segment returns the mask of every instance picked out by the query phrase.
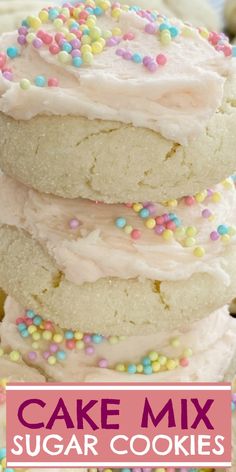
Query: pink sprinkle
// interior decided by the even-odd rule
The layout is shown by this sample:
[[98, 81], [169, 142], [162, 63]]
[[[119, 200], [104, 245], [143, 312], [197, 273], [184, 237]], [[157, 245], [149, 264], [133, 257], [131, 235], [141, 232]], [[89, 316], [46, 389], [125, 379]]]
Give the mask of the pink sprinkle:
[[48, 86], [51, 87], [58, 87], [59, 83], [59, 82], [57, 78], [52, 78], [48, 79]]
[[132, 53], [131, 52], [126, 50], [123, 54], [123, 58], [126, 60], [131, 60], [132, 58]]
[[131, 203], [127, 203], [124, 205], [128, 208], [132, 208], [133, 204]]
[[163, 216], [164, 220], [164, 223], [166, 223], [170, 221], [170, 218], [168, 214], [166, 212]]
[[205, 218], [209, 218], [212, 214], [210, 210], [208, 209], [204, 209], [202, 212], [202, 217]]
[[131, 235], [132, 239], [136, 240], [140, 239], [141, 235], [141, 231], [137, 229], [134, 229], [131, 233]]
[[44, 325], [45, 330], [49, 331], [52, 330], [52, 326], [53, 328], [52, 323], [51, 321], [46, 321], [45, 320]]
[[25, 322], [25, 319], [21, 317], [20, 317], [16, 319], [16, 325], [20, 324]]
[[189, 365], [189, 361], [188, 358], [184, 358], [180, 359], [180, 365], [183, 367], [187, 367]]
[[167, 60], [167, 57], [163, 54], [159, 54], [158, 56], [157, 54], [156, 61], [158, 65], [162, 65], [162, 66], [166, 64]]
[[19, 36], [20, 35], [27, 35], [28, 33], [28, 29], [26, 27], [22, 26], [18, 29]]
[[149, 34], [155, 34], [157, 30], [156, 26], [152, 23], [149, 23], [145, 25], [145, 32]]
[[124, 33], [123, 38], [125, 40], [132, 40], [136, 37], [135, 36], [132, 32], [129, 32], [125, 34]]
[[75, 49], [71, 51], [71, 55], [73, 58], [76, 57], [81, 57], [81, 53], [79, 49]]
[[60, 51], [60, 49], [58, 45], [54, 44], [52, 44], [51, 46], [50, 44], [49, 50], [52, 55], [55, 55], [59, 53]]
[[19, 35], [17, 39], [18, 44], [23, 45], [25, 45], [27, 41], [26, 42], [26, 37], [23, 35]]
[[28, 319], [25, 320], [25, 324], [28, 326], [31, 326], [33, 324], [33, 320], [28, 318]]
[[151, 204], [149, 204], [145, 207], [149, 210], [150, 214], [150, 215], [154, 215], [156, 211], [156, 209], [155, 205], [150, 203]]
[[230, 46], [224, 46], [223, 51], [225, 56], [228, 57], [232, 55], [232, 47]]
[[59, 44], [62, 39], [65, 39], [64, 35], [61, 33], [56, 33], [55, 37], [55, 41]]
[[153, 60], [152, 57], [148, 56], [144, 56], [143, 60], [143, 64], [146, 68], [147, 67], [149, 63]]
[[156, 222], [158, 225], [162, 225], [166, 222], [165, 221], [163, 216], [160, 216], [156, 217]]
[[166, 469], [166, 472], [175, 472], [175, 468], [171, 467], [170, 467]]
[[117, 45], [119, 41], [118, 42], [117, 38], [113, 37], [109, 38], [108, 38], [106, 42], [106, 44], [109, 48], [110, 47]]
[[94, 347], [93, 346], [89, 346], [85, 348], [85, 351], [86, 355], [93, 355], [95, 350], [94, 351]]
[[107, 368], [108, 366], [108, 360], [104, 359], [102, 359], [98, 362], [98, 366], [101, 368]]
[[81, 44], [81, 41], [80, 40], [76, 38], [77, 39], [73, 39], [70, 43], [73, 48], [73, 49], [77, 49], [80, 48]]
[[79, 227], [81, 223], [80, 222], [77, 218], [72, 218], [74, 219], [71, 219], [69, 223], [69, 227], [72, 229], [77, 229]]
[[50, 352], [46, 351], [43, 353], [43, 358], [47, 360], [50, 356], [51, 355]]
[[43, 44], [43, 41], [39, 38], [37, 38], [33, 40], [33, 46], [37, 49], [41, 48]]
[[37, 353], [34, 351], [28, 353], [28, 357], [31, 361], [35, 361], [37, 358]]
[[116, 55], [122, 57], [123, 57], [124, 53], [125, 53], [125, 49], [121, 48], [118, 48], [116, 51]]
[[191, 206], [195, 204], [195, 198], [191, 196], [186, 196], [184, 199], [184, 201], [187, 206]]
[[44, 33], [42, 38], [41, 38], [44, 43], [44, 44], [48, 45], [52, 43], [53, 41], [53, 36], [51, 34], [45, 33]]
[[13, 76], [12, 72], [8, 71], [3, 71], [5, 72], [2, 72], [3, 77], [7, 80], [11, 81], [13, 80]]
[[4, 53], [0, 53], [0, 69], [1, 69], [5, 66], [6, 62], [6, 54]]
[[90, 335], [89, 334], [85, 334], [84, 339], [83, 337], [83, 341], [87, 344], [90, 343], [92, 339]]
[[57, 352], [58, 350], [58, 345], [56, 343], [52, 343], [49, 348], [50, 352], [53, 353]]
[[218, 240], [220, 236], [217, 231], [213, 231], [212, 233], [211, 231], [210, 238], [212, 241], [216, 241]]
[[157, 71], [158, 66], [154, 61], [150, 61], [147, 66], [148, 70], [153, 73]]
[[163, 225], [158, 225], [154, 228], [156, 229], [154, 230], [156, 234], [160, 235], [164, 232], [165, 228]]
[[166, 229], [168, 229], [174, 231], [176, 230], [176, 223], [175, 225], [174, 221], [170, 221], [166, 223]]
[[76, 345], [76, 344], [75, 340], [68, 340], [67, 339], [66, 344], [67, 349], [71, 350], [75, 349]]

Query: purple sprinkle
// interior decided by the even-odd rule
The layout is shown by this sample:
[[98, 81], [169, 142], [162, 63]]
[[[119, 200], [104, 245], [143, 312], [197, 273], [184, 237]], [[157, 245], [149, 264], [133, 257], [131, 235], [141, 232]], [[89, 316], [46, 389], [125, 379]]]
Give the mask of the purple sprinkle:
[[232, 396], [232, 401], [235, 402], [236, 402], [236, 393], [233, 393]]
[[37, 49], [41, 48], [43, 45], [43, 41], [39, 38], [35, 38], [33, 41], [33, 46]]
[[144, 56], [143, 61], [143, 65], [147, 67], [150, 62], [153, 61], [152, 57], [148, 56]]
[[88, 334], [86, 334], [83, 339], [84, 343], [88, 344], [89, 343], [93, 340], [92, 339], [90, 335]]
[[74, 49], [73, 51], [72, 49], [71, 56], [74, 57], [81, 57], [81, 53], [79, 49]]
[[28, 358], [32, 361], [36, 360], [37, 358], [37, 353], [34, 351], [28, 353]]
[[209, 196], [210, 198], [213, 194], [213, 190], [211, 189], [207, 189], [208, 198]]
[[153, 23], [150, 23], [146, 24], [145, 28], [145, 32], [149, 34], [155, 34], [157, 30], [156, 31], [156, 27]]
[[165, 226], [163, 225], [157, 225], [154, 230], [156, 234], [160, 235], [164, 232], [165, 228]]
[[130, 51], [126, 50], [123, 55], [123, 58], [126, 60], [131, 60], [132, 58], [132, 53]]
[[18, 44], [22, 45], [26, 44], [26, 39], [25, 35], [19, 35], [17, 39]]
[[74, 218], [70, 220], [69, 225], [71, 229], [77, 229], [80, 225], [81, 224], [79, 220], [76, 218]]
[[202, 217], [205, 218], [209, 218], [211, 215], [212, 214], [210, 210], [206, 209], [205, 208], [202, 212]]
[[58, 44], [59, 44], [59, 47], [62, 48], [63, 44], [68, 42], [65, 40], [67, 39], [61, 39]]
[[25, 27], [23, 26], [19, 28], [18, 31], [19, 35], [24, 35], [24, 36], [28, 34], [28, 29]]
[[116, 50], [116, 55], [119, 56], [123, 57], [122, 56], [124, 55], [125, 51], [125, 49], [119, 48]]
[[47, 359], [50, 357], [51, 353], [46, 351], [46, 352], [43, 353], [43, 358], [47, 360]]
[[218, 240], [220, 236], [217, 231], [213, 231], [212, 233], [211, 231], [210, 238], [212, 241], [216, 241]]
[[98, 364], [99, 367], [102, 368], [107, 368], [108, 366], [108, 360], [106, 359], [101, 359]]
[[79, 39], [75, 38], [76, 39], [73, 39], [70, 43], [73, 48], [74, 49], [76, 49], [80, 48], [81, 44], [81, 41]]
[[8, 71], [4, 71], [2, 74], [5, 79], [11, 81], [13, 80], [13, 76], [12, 72]]
[[155, 205], [150, 203], [151, 204], [149, 204], [145, 207], [149, 210], [150, 214], [150, 215], [154, 215], [156, 213], [156, 209]]
[[156, 72], [158, 67], [156, 62], [152, 61], [153, 62], [149, 62], [147, 66], [148, 70], [153, 73]]
[[86, 355], [93, 355], [95, 351], [93, 346], [89, 346], [85, 348], [85, 351]]
[[166, 223], [170, 221], [169, 215], [168, 214], [164, 214], [163, 216], [165, 224]]
[[54, 353], [58, 351], [58, 345], [54, 343], [52, 343], [49, 348], [51, 353]]
[[111, 47], [117, 45], [117, 43], [118, 43], [116, 38], [114, 37], [110, 37], [112, 38], [108, 38], [106, 42], [106, 46]]

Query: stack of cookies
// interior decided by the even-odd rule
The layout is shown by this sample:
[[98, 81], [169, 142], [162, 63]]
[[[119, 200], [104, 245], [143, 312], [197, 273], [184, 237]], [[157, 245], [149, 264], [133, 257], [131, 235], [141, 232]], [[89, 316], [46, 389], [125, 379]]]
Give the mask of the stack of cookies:
[[5, 316], [0, 328], [3, 362], [8, 354], [10, 361], [24, 363], [41, 371], [48, 381], [142, 381], [167, 382], [232, 380], [236, 370], [236, 321], [230, 318], [227, 305], [236, 293], [236, 235], [235, 220], [236, 196], [234, 172], [235, 168], [236, 80], [234, 73], [234, 51], [223, 34], [213, 33], [141, 8], [110, 4], [109, 0], [85, 0], [42, 9], [37, 16], [27, 16], [17, 32], [4, 34], [0, 39], [0, 165], [0, 285], [9, 296], [5, 305]]

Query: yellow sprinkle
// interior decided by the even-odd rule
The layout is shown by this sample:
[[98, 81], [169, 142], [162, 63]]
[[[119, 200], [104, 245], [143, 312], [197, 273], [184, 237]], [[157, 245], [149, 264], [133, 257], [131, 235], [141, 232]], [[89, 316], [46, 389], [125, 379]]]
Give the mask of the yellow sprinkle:
[[3, 458], [1, 462], [1, 466], [3, 467], [3, 470], [6, 469], [7, 464], [6, 459], [7, 458]]
[[48, 20], [48, 16], [49, 18], [48, 12], [44, 10], [41, 10], [39, 14], [39, 19], [40, 19], [42, 23], [46, 23]]
[[175, 238], [178, 240], [180, 240], [184, 238], [185, 236], [185, 231], [186, 231], [184, 227], [180, 227], [182, 228], [177, 228], [175, 232]]
[[143, 205], [139, 203], [135, 203], [132, 208], [133, 208], [133, 210], [137, 213], [141, 210], [143, 209]]
[[104, 472], [112, 472], [112, 469], [106, 468], [108, 469], [104, 469]]
[[32, 348], [35, 350], [39, 349], [39, 343], [35, 342], [32, 343]]
[[84, 60], [85, 64], [87, 64], [88, 65], [93, 63], [93, 54], [91, 52], [87, 52], [82, 55], [82, 59]]
[[7, 378], [3, 378], [1, 379], [0, 380], [0, 386], [5, 388], [8, 382], [8, 379]]
[[112, 29], [112, 35], [115, 36], [121, 36], [122, 34], [122, 32], [120, 28], [118, 27], [116, 27]]
[[169, 200], [167, 203], [167, 206], [173, 208], [177, 207], [178, 205], [178, 201], [175, 199], [171, 199], [173, 200]]
[[126, 369], [124, 364], [117, 364], [115, 368], [117, 370], [115, 371], [121, 372], [125, 372]]
[[37, 36], [33, 33], [28, 33], [26, 36], [27, 43], [31, 44], [34, 40], [36, 37]]
[[77, 7], [73, 9], [73, 16], [74, 18], [78, 18], [78, 17], [82, 10], [80, 9], [82, 8]]
[[176, 348], [180, 346], [180, 339], [178, 338], [173, 338], [171, 341], [171, 346]]
[[62, 8], [61, 12], [66, 18], [70, 18], [70, 11], [67, 7], [63, 7], [65, 8]]
[[38, 30], [40, 28], [42, 23], [39, 17], [33, 16], [31, 16], [27, 18], [27, 22], [30, 26], [32, 28], [35, 30]]
[[152, 362], [157, 361], [158, 357], [158, 353], [155, 351], [151, 351], [148, 356], [149, 356], [149, 357]]
[[182, 30], [182, 35], [185, 37], [192, 37], [193, 35], [193, 30], [189, 27], [184, 27]]
[[225, 189], [231, 189], [233, 188], [233, 184], [231, 180], [232, 179], [226, 179], [222, 182], [222, 186], [223, 185]]
[[236, 227], [234, 226], [233, 226], [229, 228], [228, 234], [231, 236], [235, 236], [236, 234]]
[[192, 237], [194, 237], [197, 233], [197, 228], [193, 226], [188, 227], [186, 228], [186, 232], [187, 236]]
[[28, 90], [30, 88], [31, 84], [31, 82], [27, 79], [21, 79], [20, 82], [20, 88], [23, 90]]
[[74, 338], [79, 341], [80, 340], [84, 339], [83, 338], [83, 333], [79, 332], [81, 331], [76, 331], [74, 334]]
[[156, 468], [155, 467], [154, 472], [166, 472], [166, 469], [164, 468]]
[[97, 40], [101, 37], [101, 29], [97, 27], [94, 27], [90, 29], [90, 35], [91, 39], [96, 41]]
[[195, 256], [200, 258], [204, 256], [205, 254], [205, 249], [202, 247], [196, 247], [194, 250], [194, 254]]
[[82, 35], [81, 42], [83, 45], [90, 45], [92, 42], [92, 40], [90, 36], [86, 35], [84, 35], [83, 37]]
[[137, 371], [137, 373], [143, 373], [144, 368], [142, 364], [138, 364], [136, 367]]
[[196, 239], [194, 238], [188, 237], [190, 238], [186, 238], [184, 242], [184, 245], [187, 247], [193, 247], [196, 243]]
[[0, 349], [0, 356], [1, 358], [4, 354], [4, 351], [1, 347]]
[[205, 199], [207, 196], [207, 191], [202, 191], [204, 192], [200, 192], [196, 194], [195, 198], [198, 203], [202, 203]]
[[126, 225], [124, 229], [124, 232], [129, 235], [130, 235], [133, 230], [133, 227], [130, 225]]
[[108, 39], [112, 37], [112, 32], [109, 30], [104, 30], [106, 31], [102, 31], [102, 36], [104, 39]]
[[191, 357], [192, 357], [193, 353], [192, 349], [190, 348], [186, 348], [183, 353], [183, 356], [188, 358]]
[[112, 18], [117, 19], [120, 17], [121, 13], [121, 9], [117, 8], [114, 8], [111, 13]]
[[162, 366], [166, 365], [167, 361], [167, 357], [165, 356], [159, 356], [159, 359], [158, 360], [161, 366]]
[[55, 334], [53, 337], [53, 340], [54, 342], [59, 344], [60, 343], [63, 341], [63, 337], [62, 335], [58, 333], [59, 334]]
[[28, 333], [31, 334], [32, 334], [37, 331], [37, 327], [33, 325], [32, 325], [28, 327]]
[[214, 203], [218, 203], [222, 200], [222, 196], [221, 193], [217, 192], [216, 192], [212, 195], [211, 199]]
[[96, 24], [96, 20], [95, 20], [90, 17], [89, 16], [86, 22], [86, 26], [87, 24], [88, 28], [93, 28]]
[[66, 36], [68, 33], [68, 28], [64, 27], [62, 27], [60, 31], [62, 32], [60, 33], [62, 33]]
[[175, 360], [171, 359], [168, 359], [166, 364], [167, 370], [174, 370], [176, 368], [176, 364]]
[[151, 218], [148, 218], [145, 223], [145, 225], [148, 229], [152, 229], [155, 228], [156, 224], [156, 223], [155, 219]]
[[215, 221], [216, 217], [213, 213], [212, 215], [207, 219], [211, 222]]
[[55, 356], [49, 356], [48, 360], [48, 364], [52, 366], [56, 364], [57, 361]]
[[102, 37], [100, 37], [98, 41], [98, 43], [102, 45], [103, 49], [106, 43], [105, 39]]
[[203, 38], [208, 39], [209, 37], [209, 31], [206, 29], [202, 29], [200, 32], [200, 34]]
[[21, 357], [19, 352], [14, 350], [9, 354], [10, 361], [11, 359], [14, 362], [18, 362], [20, 360], [20, 356]]
[[92, 43], [91, 48], [93, 54], [100, 54], [103, 50], [103, 48], [102, 44], [98, 41], [96, 41]]
[[76, 348], [79, 350], [83, 350], [85, 345], [85, 343], [81, 340], [80, 340], [76, 342]]
[[32, 339], [35, 341], [39, 341], [41, 338], [41, 334], [38, 332], [36, 332], [32, 334]]
[[174, 235], [173, 231], [166, 229], [165, 229], [162, 234], [163, 239], [167, 241], [171, 240], [173, 237], [173, 233]]
[[71, 58], [70, 54], [69, 54], [65, 51], [60, 51], [58, 55], [58, 60], [63, 64], [69, 64], [67, 63], [71, 62], [72, 58]]
[[57, 18], [53, 21], [53, 24], [56, 30], [59, 31], [60, 31], [63, 26], [64, 28], [64, 24], [62, 20], [63, 19]]
[[156, 361], [157, 362], [153, 362], [152, 365], [153, 372], [156, 373], [160, 371], [161, 367], [160, 363]]
[[43, 339], [48, 341], [52, 339], [53, 335], [51, 331], [47, 330], [45, 330], [42, 334]]
[[83, 54], [89, 52], [91, 53], [92, 51], [92, 47], [88, 44], [84, 44], [81, 48], [81, 53]]
[[228, 244], [230, 242], [231, 238], [229, 234], [226, 234], [221, 236], [221, 241], [226, 244]]
[[161, 42], [163, 45], [167, 45], [171, 44], [171, 40], [172, 41], [170, 32], [167, 30], [165, 30], [161, 32], [160, 38]]

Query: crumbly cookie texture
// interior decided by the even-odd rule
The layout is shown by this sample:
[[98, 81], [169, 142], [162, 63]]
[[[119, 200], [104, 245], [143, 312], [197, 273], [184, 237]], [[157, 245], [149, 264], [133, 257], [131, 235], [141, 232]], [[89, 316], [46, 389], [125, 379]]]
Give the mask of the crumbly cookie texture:
[[2, 226], [0, 230], [0, 254], [2, 262], [0, 268], [0, 284], [9, 294], [13, 296], [23, 305], [42, 313], [46, 318], [49, 314], [52, 320], [64, 328], [68, 328], [68, 316], [71, 328], [75, 329], [79, 328], [85, 331], [119, 335], [150, 334], [154, 330], [174, 328], [201, 318], [228, 302], [233, 296], [236, 290], [236, 276], [234, 268], [236, 261], [235, 249], [226, 247], [224, 262], [227, 266], [227, 272], [231, 282], [228, 286], [224, 286], [220, 280], [209, 274], [202, 273], [193, 275], [190, 279], [173, 282], [164, 282], [134, 279], [128, 281], [116, 278], [110, 279], [101, 279], [95, 283], [88, 283], [78, 286], [65, 279], [64, 275], [57, 267], [53, 261], [37, 242], [32, 239], [25, 233], [12, 227]]

